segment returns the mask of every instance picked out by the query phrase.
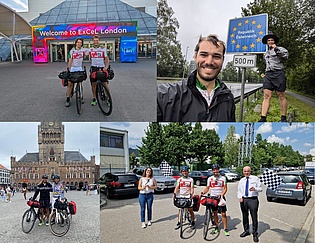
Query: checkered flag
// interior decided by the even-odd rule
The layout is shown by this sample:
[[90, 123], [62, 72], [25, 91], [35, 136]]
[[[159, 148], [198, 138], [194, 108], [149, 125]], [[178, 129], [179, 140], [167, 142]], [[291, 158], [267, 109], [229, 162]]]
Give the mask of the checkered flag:
[[273, 170], [266, 169], [259, 178], [261, 183], [265, 184], [266, 186], [272, 190], [275, 190], [283, 181], [283, 179], [272, 171]]
[[163, 160], [159, 166], [159, 167], [161, 171], [164, 175], [165, 176], [172, 176], [173, 172], [173, 170], [169, 164], [164, 160]]

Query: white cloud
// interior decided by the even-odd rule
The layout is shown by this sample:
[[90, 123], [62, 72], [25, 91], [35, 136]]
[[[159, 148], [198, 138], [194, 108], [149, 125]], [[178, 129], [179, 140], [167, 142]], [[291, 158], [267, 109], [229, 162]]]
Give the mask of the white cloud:
[[276, 142], [277, 143], [284, 144], [284, 139], [276, 136], [274, 134], [270, 136], [267, 138], [267, 141], [270, 143]]
[[204, 130], [205, 129], [210, 129], [208, 130], [214, 129], [218, 134], [219, 130], [219, 124], [217, 123], [212, 122], [210, 123], [201, 123], [201, 124]]
[[289, 142], [294, 143], [298, 141], [298, 139], [293, 139]]
[[256, 131], [257, 134], [261, 134], [268, 133], [272, 132], [272, 123], [265, 123], [263, 124], [259, 127], [258, 128]]
[[304, 143], [303, 146], [308, 147], [312, 147], [312, 144], [310, 143]]
[[309, 155], [310, 154], [312, 154], [310, 155], [315, 156], [315, 148], [314, 148], [310, 149]]

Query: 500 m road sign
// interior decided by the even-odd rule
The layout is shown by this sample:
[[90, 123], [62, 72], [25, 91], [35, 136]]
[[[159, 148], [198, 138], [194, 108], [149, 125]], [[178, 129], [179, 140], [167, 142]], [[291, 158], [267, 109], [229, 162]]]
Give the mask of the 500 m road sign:
[[235, 67], [252, 68], [256, 66], [256, 60], [257, 56], [255, 55], [234, 55], [233, 60], [233, 66]]

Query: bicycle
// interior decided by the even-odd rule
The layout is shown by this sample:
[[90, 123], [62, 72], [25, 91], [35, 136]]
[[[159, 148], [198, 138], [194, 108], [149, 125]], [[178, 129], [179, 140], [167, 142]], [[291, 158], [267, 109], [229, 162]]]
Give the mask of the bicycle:
[[55, 200], [54, 208], [55, 208], [49, 218], [49, 226], [51, 231], [53, 235], [60, 237], [63, 236], [69, 231], [72, 218], [72, 216], [69, 211], [68, 208], [68, 203], [66, 198], [65, 197], [63, 202], [59, 200], [59, 198]]
[[186, 221], [190, 224], [192, 220], [190, 214], [188, 210], [191, 206], [192, 199], [188, 198], [180, 197], [176, 197], [176, 195], [174, 195], [174, 205], [180, 209], [180, 237], [184, 239], [183, 235], [184, 231], [183, 226]]
[[71, 94], [75, 93], [75, 97], [76, 103], [77, 113], [80, 114], [82, 113], [82, 104], [84, 103], [83, 98], [83, 88], [82, 83], [87, 77], [86, 72], [86, 68], [84, 65], [84, 71], [69, 72], [69, 70], [68, 68], [69, 76], [68, 81], [72, 83], [73, 83]]
[[[98, 68], [98, 70], [92, 70], [94, 71], [90, 73], [92, 78], [97, 80], [96, 89], [96, 96], [98, 104], [98, 105], [100, 109], [104, 115], [108, 116], [111, 114], [112, 110], [112, 100], [110, 92], [106, 85], [105, 86], [104, 82], [109, 82], [109, 75], [107, 70], [107, 72], [102, 70], [102, 68]], [[107, 69], [110, 70], [110, 67]]]
[[[206, 240], [210, 240], [208, 239], [207, 239], [208, 231], [211, 229], [215, 230], [216, 226], [214, 219], [214, 214], [212, 210], [211, 206], [216, 204], [217, 202], [218, 204], [218, 197], [214, 196], [210, 196], [210, 194], [207, 195], [201, 195], [200, 199], [201, 204], [205, 206], [206, 208], [204, 218], [203, 235], [204, 239]], [[203, 201], [201, 198], [205, 198]], [[212, 233], [211, 231], [211, 235], [215, 235]], [[220, 221], [219, 219], [219, 223], [220, 225]], [[216, 238], [217, 236], [213, 237]], [[211, 221], [211, 225], [210, 223]]]
[[[36, 219], [39, 219], [37, 220], [41, 221], [40, 216], [40, 204], [38, 201], [34, 200], [33, 201], [31, 197], [27, 202], [27, 206], [28, 205], [31, 207], [25, 211], [22, 217], [22, 231], [25, 233], [29, 233], [33, 228], [35, 224]], [[37, 212], [36, 213], [35, 208], [37, 208]], [[44, 215], [46, 215], [45, 212], [44, 210]]]

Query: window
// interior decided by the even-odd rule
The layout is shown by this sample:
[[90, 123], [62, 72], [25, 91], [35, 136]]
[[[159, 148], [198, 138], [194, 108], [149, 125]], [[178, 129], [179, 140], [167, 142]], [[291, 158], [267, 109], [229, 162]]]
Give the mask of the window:
[[101, 147], [121, 148], [123, 148], [123, 135], [117, 135], [105, 133], [101, 133], [100, 141]]
[[80, 178], [83, 178], [83, 173], [80, 173]]
[[37, 174], [35, 174], [35, 180], [38, 180], [39, 179], [39, 175]]
[[29, 174], [29, 179], [33, 179], [33, 174]]
[[77, 178], [77, 174], [75, 173], [73, 173], [73, 178]]
[[71, 178], [70, 175], [70, 173], [67, 173], [66, 176], [66, 178]]
[[19, 174], [15, 174], [15, 179], [19, 179]]
[[21, 178], [26, 179], [26, 175], [27, 174], [23, 173], [23, 177]]
[[86, 178], [90, 178], [89, 173], [86, 173]]

